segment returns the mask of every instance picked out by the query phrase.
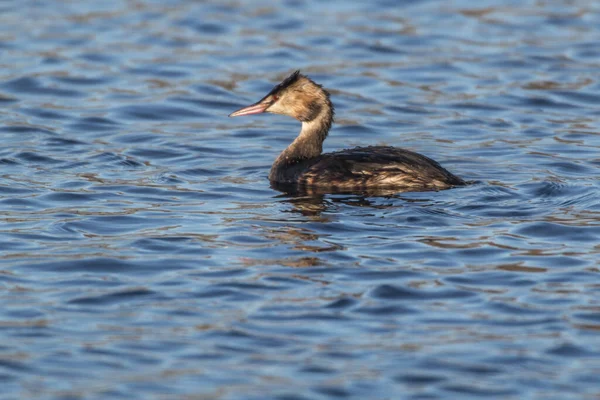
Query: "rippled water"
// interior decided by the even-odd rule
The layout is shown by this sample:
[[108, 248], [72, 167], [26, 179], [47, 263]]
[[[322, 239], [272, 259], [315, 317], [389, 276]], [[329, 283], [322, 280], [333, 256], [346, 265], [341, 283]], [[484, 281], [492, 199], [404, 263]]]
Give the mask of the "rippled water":
[[[199, 398], [204, 399], [415, 399], [495, 397], [505, 399], [593, 399], [600, 397], [600, 187], [600, 80], [600, 5], [590, 1], [374, 1], [370, 2], [318, 1], [15, 1], [0, 2], [0, 110], [1, 115], [0, 236], [0, 383], [2, 398], [101, 399]], [[295, 120], [271, 115], [228, 120], [227, 113], [258, 99], [285, 75], [298, 68], [331, 90], [338, 117], [325, 150], [372, 144], [401, 146], [432, 156], [455, 174], [479, 183], [450, 191], [379, 196], [357, 195], [292, 196], [271, 189], [266, 178], [271, 162], [300, 129]]]

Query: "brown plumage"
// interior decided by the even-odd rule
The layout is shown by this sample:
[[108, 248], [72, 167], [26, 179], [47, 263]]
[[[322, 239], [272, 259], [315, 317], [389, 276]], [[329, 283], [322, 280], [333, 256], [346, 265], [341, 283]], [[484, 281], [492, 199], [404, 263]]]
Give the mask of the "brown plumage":
[[430, 158], [407, 150], [386, 146], [359, 147], [321, 155], [323, 142], [326, 138], [333, 121], [334, 109], [327, 91], [307, 77], [296, 71], [274, 88], [264, 97], [257, 102], [232, 113], [230, 117], [255, 114], [266, 112], [291, 116], [302, 122], [302, 129], [297, 138], [281, 153], [272, 166], [269, 177], [274, 186], [316, 189], [320, 191], [342, 192], [357, 191], [375, 188], [392, 188], [398, 191], [420, 191], [445, 189], [466, 184], [462, 179], [452, 174]]

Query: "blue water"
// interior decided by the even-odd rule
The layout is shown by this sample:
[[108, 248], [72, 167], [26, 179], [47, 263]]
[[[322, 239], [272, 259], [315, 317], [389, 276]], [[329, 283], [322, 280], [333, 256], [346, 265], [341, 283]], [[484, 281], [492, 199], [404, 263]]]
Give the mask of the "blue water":
[[[0, 399], [474, 399], [595, 399], [600, 397], [600, 46], [600, 3], [585, 1], [314, 1], [85, 1], [16, 0], [0, 2], [0, 304]], [[441, 192], [360, 195], [293, 196], [271, 189], [266, 175], [273, 160], [294, 138], [300, 124], [289, 118], [272, 115], [227, 119], [231, 111], [260, 99], [275, 83], [297, 68], [330, 90], [338, 118], [324, 148], [328, 151], [375, 143], [399, 146], [428, 155], [474, 185]]]

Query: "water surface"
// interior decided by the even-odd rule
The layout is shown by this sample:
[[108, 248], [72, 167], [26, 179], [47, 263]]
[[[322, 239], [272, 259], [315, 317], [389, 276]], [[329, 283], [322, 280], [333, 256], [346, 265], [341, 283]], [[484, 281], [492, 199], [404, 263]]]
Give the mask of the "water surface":
[[[0, 386], [6, 399], [116, 399], [191, 398], [214, 399], [462, 399], [491, 397], [505, 399], [590, 399], [600, 397], [600, 293], [598, 260], [600, 249], [599, 131], [600, 6], [588, 1], [468, 1], [354, 2], [332, 1], [157, 1], [63, 2], [44, 0], [0, 3], [0, 136], [0, 250]], [[297, 122], [277, 115], [227, 119], [229, 112], [261, 98], [275, 83], [297, 68], [331, 90], [338, 120], [325, 145], [327, 151], [372, 144], [400, 146], [428, 155], [475, 185], [448, 191], [421, 193], [294, 196], [271, 189], [266, 178], [270, 164], [300, 129]]]

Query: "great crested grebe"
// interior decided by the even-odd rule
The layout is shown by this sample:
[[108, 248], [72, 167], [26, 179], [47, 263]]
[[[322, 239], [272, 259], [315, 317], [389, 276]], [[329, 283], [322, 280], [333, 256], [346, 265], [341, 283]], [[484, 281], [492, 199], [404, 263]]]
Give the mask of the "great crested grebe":
[[383, 146], [358, 147], [330, 153], [322, 154], [322, 146], [332, 125], [334, 114], [334, 109], [328, 92], [309, 78], [296, 71], [273, 88], [267, 95], [257, 102], [231, 113], [230, 117], [249, 115], [267, 112], [277, 114], [288, 115], [302, 122], [302, 128], [297, 138], [277, 157], [269, 173], [269, 180], [274, 184], [280, 186], [336, 191], [356, 191], [377, 188], [390, 188], [399, 191], [419, 191], [438, 190], [465, 185], [465, 181], [446, 170], [435, 161], [420, 154], [399, 148]]

